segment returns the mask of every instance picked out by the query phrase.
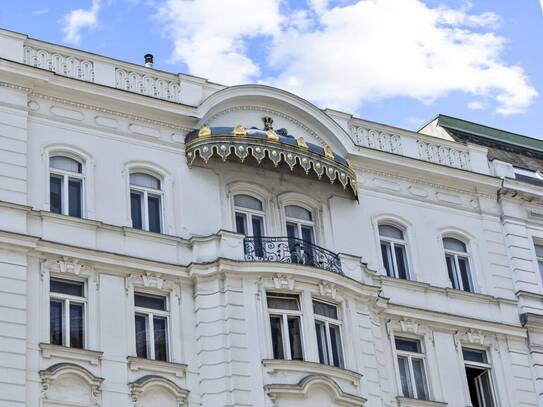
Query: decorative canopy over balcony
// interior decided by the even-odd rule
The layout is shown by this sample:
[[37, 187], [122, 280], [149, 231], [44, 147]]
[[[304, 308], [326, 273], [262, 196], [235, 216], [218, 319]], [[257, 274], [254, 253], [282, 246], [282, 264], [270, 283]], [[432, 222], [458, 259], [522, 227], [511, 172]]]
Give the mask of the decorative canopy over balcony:
[[288, 134], [286, 129], [273, 130], [272, 119], [266, 116], [263, 120], [265, 125], [264, 130], [253, 128], [247, 129], [240, 125], [233, 127], [209, 127], [205, 124], [201, 129], [190, 132], [185, 139], [187, 161], [190, 168], [198, 156], [206, 165], [212, 156], [217, 155], [225, 162], [229, 157], [239, 159], [243, 164], [248, 156], [252, 156], [259, 164], [265, 160], [271, 161], [276, 167], [284, 161], [292, 172], [298, 166], [304, 170], [305, 174], [315, 176], [319, 179], [325, 177], [332, 183], [339, 182], [345, 189], [349, 188], [357, 198], [356, 175], [349, 161], [333, 152], [329, 146], [322, 147], [305, 141], [303, 137], [296, 138]]

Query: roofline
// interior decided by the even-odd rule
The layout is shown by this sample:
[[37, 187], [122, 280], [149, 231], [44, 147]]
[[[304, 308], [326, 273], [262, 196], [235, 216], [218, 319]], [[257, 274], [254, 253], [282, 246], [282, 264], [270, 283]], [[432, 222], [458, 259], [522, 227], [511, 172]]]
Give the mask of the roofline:
[[431, 120], [427, 122], [416, 131], [419, 132], [431, 123], [438, 119], [438, 125], [441, 118], [456, 120], [471, 125], [480, 127], [506, 135], [510, 137], [518, 138], [529, 141], [542, 142], [542, 148], [540, 149], [536, 147], [524, 145], [521, 141], [517, 142], [500, 139], [497, 138], [485, 133], [471, 130], [452, 125], [443, 125], [444, 128], [455, 130], [481, 137], [487, 139], [493, 140], [497, 142], [514, 146], [524, 149], [539, 152], [543, 152], [543, 140], [539, 138], [523, 135], [483, 124], [444, 114], [436, 114]]

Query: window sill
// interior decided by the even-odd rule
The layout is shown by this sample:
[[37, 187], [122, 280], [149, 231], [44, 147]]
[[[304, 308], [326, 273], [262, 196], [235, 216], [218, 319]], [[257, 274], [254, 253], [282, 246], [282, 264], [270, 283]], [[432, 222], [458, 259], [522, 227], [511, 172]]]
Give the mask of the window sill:
[[184, 377], [186, 373], [187, 365], [178, 363], [168, 362], [155, 360], [136, 357], [132, 356], [128, 356], [127, 358], [129, 369], [133, 371], [137, 371], [141, 370], [162, 373], [166, 373], [173, 374], [178, 377]]
[[40, 343], [39, 346], [41, 353], [42, 357], [49, 359], [55, 357], [55, 358], [70, 359], [87, 362], [93, 365], [99, 365], [103, 354], [103, 352], [96, 351], [84, 349], [74, 348], [51, 344], [44, 343]]
[[292, 360], [265, 359], [261, 361], [269, 374], [273, 374], [279, 372], [299, 372], [315, 374], [323, 374], [338, 379], [344, 380], [349, 382], [356, 387], [359, 386], [362, 374], [349, 370], [315, 362]]
[[399, 396], [397, 398], [400, 407], [445, 407], [449, 404], [445, 402], [440, 402], [427, 400], [423, 400], [415, 399]]

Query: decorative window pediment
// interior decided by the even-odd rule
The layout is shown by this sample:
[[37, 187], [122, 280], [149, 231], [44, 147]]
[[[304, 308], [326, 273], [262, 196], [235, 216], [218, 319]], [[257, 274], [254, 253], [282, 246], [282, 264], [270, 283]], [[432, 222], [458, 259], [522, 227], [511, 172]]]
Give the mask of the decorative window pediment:
[[233, 127], [209, 127], [205, 125], [200, 129], [189, 133], [185, 139], [187, 162], [190, 168], [196, 159], [201, 158], [206, 165], [210, 158], [216, 155], [225, 161], [230, 158], [236, 158], [243, 163], [251, 155], [259, 164], [269, 159], [276, 168], [280, 163], [286, 163], [292, 172], [297, 167], [303, 168], [305, 174], [315, 176], [319, 179], [326, 178], [332, 183], [338, 182], [344, 189], [349, 188], [357, 198], [356, 174], [349, 161], [337, 154], [328, 146], [322, 147], [305, 141], [303, 137], [296, 138], [288, 133], [286, 129], [273, 130], [271, 118], [263, 117], [265, 129], [251, 128], [247, 129], [240, 125]]
[[139, 402], [145, 394], [146, 391], [159, 389], [171, 394], [171, 395], [175, 400], [177, 407], [182, 407], [187, 405], [189, 391], [180, 387], [170, 380], [156, 375], [146, 375], [129, 384], [130, 392], [130, 396], [134, 407], [139, 407], [140, 403]]

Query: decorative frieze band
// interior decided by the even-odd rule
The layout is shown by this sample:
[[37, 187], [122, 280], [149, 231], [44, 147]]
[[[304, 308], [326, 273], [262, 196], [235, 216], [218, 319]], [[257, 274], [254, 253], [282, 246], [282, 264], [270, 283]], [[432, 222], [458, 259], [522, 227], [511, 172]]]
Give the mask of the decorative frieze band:
[[92, 61], [84, 59], [79, 59], [72, 56], [64, 55], [54, 52], [42, 49], [39, 49], [28, 46], [24, 46], [24, 63], [36, 67], [54, 72], [57, 74], [65, 76], [90, 82], [94, 82], [94, 65]]
[[116, 82], [116, 87], [120, 89], [153, 97], [178, 103], [181, 103], [181, 87], [179, 81], [172, 81], [157, 77], [153, 77], [143, 74], [118, 68], [115, 69]]

